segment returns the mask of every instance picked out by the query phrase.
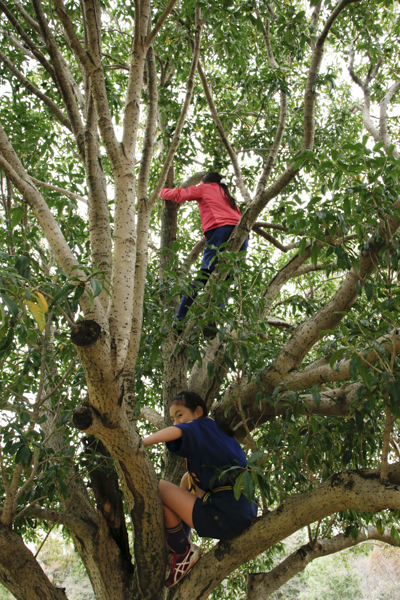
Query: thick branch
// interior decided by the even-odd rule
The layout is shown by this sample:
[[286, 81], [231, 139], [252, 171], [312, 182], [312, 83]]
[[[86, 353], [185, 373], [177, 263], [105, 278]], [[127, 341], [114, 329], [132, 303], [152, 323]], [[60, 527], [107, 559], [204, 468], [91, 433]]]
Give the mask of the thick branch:
[[47, 21], [42, 5], [41, 0], [32, 0], [38, 22], [40, 26], [43, 38], [46, 44], [47, 49], [54, 65], [55, 77], [65, 104], [80, 154], [83, 162], [85, 158], [84, 151], [84, 133], [83, 124], [76, 101], [73, 86], [73, 78], [69, 68], [62, 55], [58, 47]]
[[168, 17], [177, 1], [178, 0], [169, 0], [168, 4], [151, 32], [147, 37], [144, 45], [148, 48], [150, 47], [161, 28], [164, 23]]
[[[121, 157], [121, 148], [116, 138], [111, 116], [108, 102], [101, 55], [101, 14], [100, 5], [97, 0], [84, 0], [85, 15], [87, 27], [88, 45], [88, 56], [90, 56], [90, 70], [86, 58], [85, 65], [89, 74], [92, 90], [95, 100], [98, 118], [98, 123], [102, 139], [107, 151], [107, 153], [114, 171], [118, 170], [118, 164]], [[83, 60], [82, 52], [75, 43], [76, 52], [80, 52], [80, 60]], [[62, 13], [59, 14], [61, 19]]]
[[399, 543], [389, 535], [391, 531], [387, 530], [381, 535], [375, 527], [369, 526], [367, 531], [360, 530], [357, 537], [355, 539], [351, 536], [346, 537], [343, 533], [337, 535], [330, 539], [326, 539], [318, 540], [315, 545], [308, 544], [304, 545], [299, 548], [268, 573], [252, 573], [247, 576], [247, 593], [246, 600], [267, 600], [273, 592], [277, 590], [298, 573], [303, 571], [310, 562], [317, 558], [330, 555], [355, 546], [366, 541], [380, 541], [393, 546], [398, 547]]
[[[391, 138], [388, 131], [387, 122], [387, 111], [388, 105], [391, 100], [400, 88], [400, 81], [398, 81], [388, 90], [380, 104], [380, 138], [384, 145], [385, 150], [387, 151], [392, 142]], [[397, 149], [394, 149], [393, 154], [397, 159], [399, 156]]]
[[14, 4], [17, 8], [20, 13], [26, 21], [36, 32], [40, 33], [40, 28], [37, 22], [26, 12], [24, 8], [18, 0], [13, 0]]
[[[319, 338], [322, 330], [334, 329], [343, 318], [344, 314], [350, 310], [358, 296], [355, 288], [356, 282], [364, 279], [366, 275], [374, 270], [379, 262], [378, 252], [380, 246], [375, 241], [375, 236], [369, 239], [370, 247], [369, 251], [363, 251], [359, 259], [360, 269], [359, 273], [352, 266], [345, 279], [329, 302], [311, 318], [297, 328], [281, 353], [279, 357], [271, 367], [271, 372], [275, 372], [274, 380], [278, 383], [284, 379], [284, 373], [299, 367], [304, 357]], [[393, 234], [399, 227], [399, 218], [388, 216], [386, 222], [379, 227], [382, 231], [388, 225]], [[391, 206], [395, 213], [400, 205], [400, 200]]]
[[[72, 267], [78, 264], [77, 260], [67, 243], [52, 213], [39, 192], [32, 182], [14, 151], [9, 141], [3, 128], [0, 123], [0, 167], [7, 175], [22, 195], [31, 208], [47, 239], [55, 255], [60, 266], [67, 274], [81, 277], [83, 281], [87, 280], [86, 274], [79, 270], [72, 271]], [[103, 311], [99, 311], [100, 304], [96, 298], [93, 309], [98, 321], [106, 331], [108, 327]], [[81, 304], [84, 309], [89, 309], [89, 303], [83, 295], [81, 298]]]
[[205, 600], [216, 586], [230, 573], [239, 566], [255, 557], [259, 554], [306, 525], [320, 520], [336, 512], [352, 508], [361, 511], [375, 512], [390, 508], [400, 510], [400, 462], [390, 466], [389, 473], [390, 484], [382, 485], [379, 479], [379, 470], [344, 471], [333, 475], [329, 480], [310, 492], [294, 495], [281, 504], [278, 508], [257, 519], [244, 533], [230, 541], [219, 543], [202, 558], [180, 585], [173, 599], [188, 600], [195, 597], [199, 600]]
[[138, 204], [137, 239], [132, 322], [128, 351], [124, 367], [125, 399], [129, 410], [134, 411], [135, 377], [135, 369], [140, 341], [143, 317], [143, 307], [147, 265], [148, 261], [148, 245], [151, 211], [148, 200], [148, 185], [151, 162], [154, 154], [154, 145], [157, 123], [157, 106], [158, 102], [157, 79], [154, 51], [150, 46], [146, 56], [148, 81], [147, 100], [147, 118], [143, 144], [142, 157], [139, 171], [137, 189]]
[[[107, 273], [107, 285], [110, 281], [112, 265], [111, 228], [107, 192], [107, 184], [102, 165], [98, 129], [98, 116], [95, 104], [90, 90], [91, 86], [88, 86], [87, 113], [85, 132], [85, 138], [86, 174], [89, 192], [88, 197], [88, 208], [90, 243], [92, 251], [92, 262], [98, 265], [98, 268]], [[99, 298], [104, 310], [107, 310], [109, 299], [107, 292], [103, 290]]]
[[127, 158], [129, 162], [133, 162], [136, 147], [137, 135], [139, 124], [141, 96], [143, 85], [143, 76], [146, 57], [148, 48], [145, 44], [145, 40], [148, 32], [150, 16], [150, 2], [146, 0], [140, 3], [135, 12], [135, 34], [132, 51], [124, 117], [122, 144], [124, 154]]
[[58, 588], [51, 583], [35, 559], [32, 553], [25, 545], [21, 536], [0, 524], [0, 580], [7, 589], [17, 598], [25, 598], [31, 600], [67, 600], [64, 589]]

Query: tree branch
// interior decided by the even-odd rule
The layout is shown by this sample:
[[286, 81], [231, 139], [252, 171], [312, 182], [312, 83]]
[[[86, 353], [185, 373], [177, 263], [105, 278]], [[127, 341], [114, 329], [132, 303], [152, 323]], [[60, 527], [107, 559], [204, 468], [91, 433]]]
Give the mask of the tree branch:
[[36, 96], [50, 109], [53, 114], [60, 122], [63, 125], [72, 132], [72, 128], [70, 120], [68, 119], [53, 101], [44, 94], [23, 75], [7, 57], [0, 49], [0, 61], [4, 63], [11, 72], [27, 90]]
[[267, 600], [272, 594], [293, 577], [304, 570], [309, 563], [317, 558], [330, 555], [358, 545], [364, 542], [375, 540], [380, 541], [393, 546], [398, 547], [399, 543], [390, 536], [390, 531], [386, 530], [383, 534], [379, 534], [378, 530], [373, 526], [369, 526], [367, 532], [360, 530], [356, 538], [341, 533], [329, 539], [318, 540], [314, 546], [307, 544], [302, 546], [295, 551], [268, 573], [250, 573], [247, 577], [247, 591], [246, 600]]
[[400, 493], [397, 486], [400, 482], [400, 462], [389, 467], [389, 483], [386, 487], [379, 482], [379, 470], [344, 471], [334, 475], [326, 482], [309, 492], [293, 495], [285, 501], [276, 509], [257, 519], [239, 536], [227, 542], [221, 542], [214, 546], [199, 562], [182, 582], [172, 600], [189, 600], [195, 597], [199, 600], [205, 600], [214, 588], [235, 569], [301, 528], [339, 511], [350, 509], [373, 512], [389, 508], [400, 509]]
[[40, 27], [36, 21], [26, 12], [24, 8], [18, 0], [13, 0], [14, 4], [17, 8], [20, 13], [26, 21], [36, 32], [40, 34]]
[[34, 56], [51, 76], [53, 80], [57, 83], [57, 79], [53, 68], [51, 65], [39, 50], [35, 44], [24, 30], [17, 19], [3, 2], [4, 1], [0, 0], [0, 10], [4, 13], [19, 35], [28, 47]]
[[[392, 143], [392, 141], [388, 131], [387, 122], [387, 111], [388, 105], [391, 100], [400, 88], [400, 80], [392, 86], [385, 95], [380, 104], [380, 138], [384, 145], [385, 151], [387, 152], [389, 147]], [[396, 148], [395, 150], [394, 148], [393, 155], [397, 160], [399, 158], [399, 154]]]
[[151, 215], [151, 210], [148, 200], [148, 185], [151, 162], [154, 154], [154, 143], [156, 132], [158, 99], [156, 66], [153, 47], [149, 47], [146, 58], [147, 66], [148, 87], [147, 94], [148, 101], [147, 106], [147, 119], [143, 143], [142, 158], [138, 175], [137, 194], [138, 201], [137, 240], [132, 320], [131, 333], [127, 355], [124, 367], [125, 397], [128, 409], [134, 411], [135, 379], [135, 367], [140, 343], [143, 314], [144, 295], [148, 257], [149, 226]]
[[[92, 261], [97, 264], [99, 269], [107, 273], [105, 286], [110, 284], [112, 265], [112, 237], [107, 192], [107, 184], [105, 175], [102, 165], [98, 129], [98, 116], [91, 89], [90, 82], [87, 88], [87, 114], [85, 132], [86, 175], [89, 189], [88, 200], [89, 230]], [[104, 288], [98, 298], [106, 312], [109, 302], [109, 296]]]
[[[7, 175], [22, 195], [31, 208], [47, 239], [50, 246], [53, 250], [58, 262], [61, 267], [67, 274], [76, 276], [87, 282], [87, 275], [79, 269], [72, 271], [72, 267], [78, 264], [77, 260], [67, 243], [52, 213], [39, 192], [32, 182], [14, 151], [1, 124], [0, 126], [0, 167]], [[108, 330], [108, 324], [105, 318], [105, 315], [101, 308], [100, 303], [97, 298], [94, 301], [93, 312], [99, 325], [106, 331]], [[86, 311], [90, 307], [89, 302], [83, 295], [80, 301], [82, 306]]]
[[34, 177], [30, 176], [33, 183], [40, 187], [44, 187], [53, 191], [55, 191], [63, 195], [79, 201], [86, 205], [88, 204], [87, 199], [81, 196], [63, 188], [44, 182], [39, 180]]
[[84, 145], [84, 132], [83, 125], [73, 90], [73, 84], [74, 80], [68, 66], [62, 56], [47, 21], [42, 5], [41, 0], [32, 0], [36, 15], [37, 21], [40, 26], [43, 38], [54, 66], [55, 78], [64, 101], [65, 106], [68, 113], [72, 128], [74, 134], [81, 158], [85, 162]]
[[[362, 281], [370, 272], [374, 271], [379, 261], [378, 253], [380, 248], [386, 242], [376, 243], [374, 235], [369, 241], [369, 251], [363, 251], [359, 257], [360, 270], [358, 272], [352, 267], [337, 291], [328, 303], [312, 317], [297, 328], [283, 349], [279, 357], [271, 367], [271, 372], [275, 372], [277, 383], [285, 379], [284, 373], [287, 373], [294, 368], [298, 368], [305, 355], [320, 337], [320, 331], [332, 329], [342, 320], [344, 315], [351, 309], [358, 296], [355, 287], [357, 281]], [[392, 234], [399, 228], [399, 218], [393, 216], [389, 217], [380, 225], [379, 230], [384, 235], [384, 230], [388, 225]], [[391, 206], [395, 215], [400, 205], [400, 199]]]
[[[68, 25], [68, 22], [65, 17], [65, 13], [60, 10], [59, 15], [65, 22], [64, 27], [68, 26], [69, 35], [74, 45], [75, 51], [83, 62], [90, 78], [92, 90], [95, 100], [99, 127], [102, 139], [107, 151], [114, 173], [118, 170], [118, 165], [121, 158], [121, 147], [116, 138], [109, 107], [105, 83], [104, 74], [101, 56], [101, 11], [100, 6], [97, 0], [84, 0], [83, 5], [84, 5], [87, 30], [88, 48], [87, 57], [90, 57], [90, 64], [79, 42], [78, 41], [72, 25]], [[60, 3], [62, 0], [55, 0]]]
[[225, 132], [221, 121], [219, 117], [207, 83], [206, 76], [199, 61], [197, 67], [211, 114], [218, 132], [231, 160], [232, 165], [234, 170], [237, 184], [247, 206], [251, 203], [251, 197], [244, 183], [236, 153], [230, 144], [230, 143]]
[[[323, 47], [329, 32], [336, 19], [347, 5], [351, 3], [351, 0], [340, 0], [335, 8], [326, 22], [322, 32], [319, 37], [312, 55], [310, 68], [308, 74], [304, 98], [304, 130], [302, 144], [298, 155], [302, 155], [306, 151], [311, 151], [314, 143], [315, 123], [314, 119], [317, 94], [315, 88], [316, 83], [323, 54]], [[252, 202], [243, 215], [240, 222], [232, 233], [229, 244], [228, 249], [234, 252], [238, 251], [251, 229], [258, 216], [265, 206], [283, 190], [293, 179], [299, 171], [301, 167], [295, 168], [295, 162], [292, 162], [286, 169], [258, 198]], [[356, 3], [362, 0], [355, 0]]]
[[166, 7], [155, 26], [151, 32], [147, 37], [145, 41], [145, 47], [148, 48], [150, 47], [161, 28], [164, 23], [168, 17], [177, 1], [178, 0], [169, 0], [169, 1]]
[[287, 252], [297, 247], [298, 245], [297, 243], [293, 243], [286, 245], [281, 244], [278, 240], [271, 235], [262, 230], [261, 228], [254, 225], [253, 224], [252, 230], [259, 235], [268, 241], [277, 248], [283, 252]]
[[163, 429], [165, 425], [164, 422], [164, 418], [158, 413], [150, 407], [145, 406], [141, 410], [140, 414], [138, 418], [141, 419], [145, 419], [151, 423], [158, 430]]
[[185, 99], [177, 125], [158, 181], [155, 187], [152, 195], [150, 199], [150, 204], [152, 208], [158, 198], [172, 163], [176, 151], [179, 145], [181, 132], [185, 121], [190, 104], [194, 87], [196, 70], [198, 63], [200, 48], [202, 23], [201, 22], [201, 14], [200, 9], [196, 8], [195, 39], [193, 48], [192, 61], [187, 82], [187, 89]]
[[144, 45], [148, 31], [150, 16], [150, 4], [149, 0], [145, 0], [140, 3], [140, 9], [136, 1], [135, 20], [135, 34], [131, 56], [130, 69], [126, 99], [123, 126], [122, 146], [124, 155], [127, 159], [129, 163], [133, 162], [135, 153], [140, 114], [141, 93], [143, 86], [143, 76], [146, 57], [148, 47]]
[[7, 527], [0, 525], [0, 580], [11, 593], [17, 598], [28, 598], [31, 600], [42, 600], [46, 598], [53, 600], [68, 600], [64, 590], [53, 585], [43, 571], [39, 564], [35, 559], [32, 553], [24, 544], [21, 536]]

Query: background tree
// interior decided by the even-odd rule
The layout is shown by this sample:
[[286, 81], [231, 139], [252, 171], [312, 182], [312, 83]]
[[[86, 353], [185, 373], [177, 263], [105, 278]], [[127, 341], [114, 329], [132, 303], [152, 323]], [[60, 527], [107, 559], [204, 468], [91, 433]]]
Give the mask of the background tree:
[[[163, 524], [156, 472], [177, 483], [184, 466], [158, 449], [146, 453], [139, 434], [169, 424], [167, 403], [183, 387], [200, 393], [220, 418], [227, 420], [249, 452], [251, 469], [237, 473], [236, 491], [252, 497], [257, 486], [263, 513], [239, 538], [213, 546], [180, 585], [169, 593], [170, 598], [207, 598], [230, 573], [305, 525], [313, 540], [342, 532], [355, 537], [371, 523], [397, 539], [400, 472], [397, 422], [400, 396], [398, 319], [399, 201], [398, 132], [395, 99], [400, 83], [397, 73], [399, 18], [397, 3], [363, 1], [267, 3], [245, 2], [134, 2], [132, 7], [94, 0], [49, 4], [0, 0], [2, 38], [0, 54], [4, 93], [0, 108], [0, 158], [2, 205], [1, 344], [1, 450], [0, 581], [19, 599], [62, 599], [66, 593], [50, 582], [26, 545], [36, 528], [62, 524], [68, 531], [88, 573], [97, 599], [162, 599], [166, 557]], [[190, 289], [190, 270], [202, 247], [197, 211], [157, 201], [162, 186], [198, 183], [204, 170], [221, 170], [243, 203], [242, 215], [214, 274], [192, 308], [179, 337], [171, 326], [182, 289]], [[247, 264], [236, 254], [249, 231], [255, 231]], [[204, 325], [217, 323], [212, 339], [203, 338]], [[221, 297], [232, 297], [222, 309]]]

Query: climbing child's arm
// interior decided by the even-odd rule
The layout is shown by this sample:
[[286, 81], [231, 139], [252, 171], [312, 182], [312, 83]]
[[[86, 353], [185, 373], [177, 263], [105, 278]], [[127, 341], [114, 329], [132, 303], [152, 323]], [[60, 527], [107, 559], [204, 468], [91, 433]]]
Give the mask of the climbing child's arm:
[[178, 427], [171, 426], [171, 427], [166, 428], [144, 438], [143, 437], [143, 442], [145, 447], [156, 444], [160, 443], [167, 442], [178, 439], [178, 438], [182, 437], [182, 430]]

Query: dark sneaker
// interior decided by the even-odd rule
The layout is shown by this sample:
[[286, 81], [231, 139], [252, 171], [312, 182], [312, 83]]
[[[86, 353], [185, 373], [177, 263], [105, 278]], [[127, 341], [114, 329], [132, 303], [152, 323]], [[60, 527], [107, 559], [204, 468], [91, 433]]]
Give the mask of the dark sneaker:
[[203, 551], [203, 549], [190, 542], [186, 553], [179, 555], [175, 553], [170, 556], [169, 563], [169, 568], [167, 578], [164, 585], [168, 588], [174, 587], [180, 582], [199, 559]]

